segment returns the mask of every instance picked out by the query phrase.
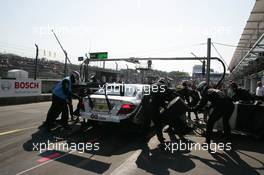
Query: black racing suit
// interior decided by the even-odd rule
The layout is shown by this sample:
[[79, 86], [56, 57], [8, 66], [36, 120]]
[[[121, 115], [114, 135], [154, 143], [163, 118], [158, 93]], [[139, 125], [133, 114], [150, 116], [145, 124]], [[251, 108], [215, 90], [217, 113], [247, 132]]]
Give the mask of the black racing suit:
[[[178, 91], [178, 92], [180, 95], [180, 97], [186, 101], [189, 107], [193, 107], [197, 105], [200, 99], [199, 94], [196, 90], [189, 89], [188, 87], [184, 87], [184, 88]], [[196, 119], [200, 119], [198, 117], [198, 114], [195, 110], [194, 113], [196, 117]], [[188, 111], [188, 118], [191, 118], [191, 113], [192, 112]], [[191, 96], [191, 100], [190, 98]]]
[[162, 131], [163, 127], [163, 124], [162, 119], [160, 113], [160, 107], [164, 107], [166, 106], [165, 99], [165, 94], [167, 89], [164, 85], [162, 88], [162, 85], [154, 84], [154, 85], [159, 87], [157, 92], [150, 92], [152, 93], [148, 96], [144, 96], [143, 101], [144, 115], [149, 117], [153, 122], [157, 137], [160, 143], [164, 143], [164, 139]]
[[190, 102], [190, 101], [189, 97], [191, 93], [191, 91], [188, 87], [184, 87], [183, 89], [177, 91], [182, 99], [184, 99], [187, 103], [188, 105]]
[[253, 96], [245, 89], [239, 88], [235, 89], [234, 92], [235, 93], [232, 97], [233, 102], [234, 101], [238, 101], [251, 102], [255, 100]]
[[[90, 82], [86, 84], [86, 86], [73, 85], [72, 92], [73, 90], [73, 92], [72, 96], [78, 99], [79, 101], [77, 105], [77, 107], [73, 113], [72, 111], [72, 115], [80, 116], [80, 112], [81, 104], [83, 99], [80, 97], [89, 96], [91, 94], [92, 94], [97, 91], [100, 87], [100, 84], [96, 82], [98, 81], [93, 80], [93, 82]], [[88, 103], [91, 105], [93, 105], [90, 102]]]
[[213, 112], [209, 115], [209, 119], [207, 123], [206, 134], [206, 143], [210, 143], [211, 140], [213, 127], [216, 121], [223, 117], [223, 121], [224, 133], [227, 140], [227, 141], [231, 141], [231, 131], [229, 123], [229, 120], [232, 114], [234, 109], [234, 105], [230, 97], [226, 96], [222, 91], [215, 89], [209, 89], [205, 92], [201, 94], [201, 99], [199, 103], [193, 109], [194, 111], [198, 111], [202, 109], [207, 103], [208, 101], [211, 102], [212, 108], [213, 108]]

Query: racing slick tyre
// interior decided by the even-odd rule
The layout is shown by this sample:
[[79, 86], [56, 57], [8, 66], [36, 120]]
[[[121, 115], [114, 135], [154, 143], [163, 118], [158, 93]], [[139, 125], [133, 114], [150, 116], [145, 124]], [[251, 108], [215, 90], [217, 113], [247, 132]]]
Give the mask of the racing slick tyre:
[[151, 121], [146, 112], [143, 106], [141, 105], [140, 104], [139, 109], [136, 114], [134, 120], [138, 127], [137, 132], [141, 134], [147, 131], [148, 131], [148, 130], [151, 126]]

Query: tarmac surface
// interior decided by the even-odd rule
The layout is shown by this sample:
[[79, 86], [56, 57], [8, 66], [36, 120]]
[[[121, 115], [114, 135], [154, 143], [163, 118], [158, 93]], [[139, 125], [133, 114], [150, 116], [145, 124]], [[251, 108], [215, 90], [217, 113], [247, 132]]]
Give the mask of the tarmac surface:
[[[240, 174], [238, 175], [264, 174], [264, 142], [249, 137], [238, 135], [233, 135], [233, 149], [229, 151], [218, 150], [215, 154], [201, 149], [195, 151], [194, 146], [187, 149], [179, 150], [166, 148], [162, 150], [158, 145], [158, 141], [152, 128], [145, 134], [140, 134], [131, 130], [131, 128], [121, 127], [117, 125], [104, 125], [88, 126], [84, 129], [78, 124], [72, 128], [72, 131], [66, 131], [59, 128], [51, 134], [44, 128], [38, 128], [45, 119], [47, 112], [51, 102], [42, 102], [23, 105], [7, 106], [0, 107], [0, 175], [13, 174], [39, 174], [43, 175], [52, 174], [61, 175], [76, 174], [80, 175], [85, 174], [123, 174], [127, 175], [132, 174], [216, 174]], [[203, 144], [205, 138], [191, 134], [185, 136], [186, 140], [179, 140], [178, 135], [169, 135], [164, 133], [168, 146], [184, 143]], [[218, 143], [222, 140], [219, 137]]]

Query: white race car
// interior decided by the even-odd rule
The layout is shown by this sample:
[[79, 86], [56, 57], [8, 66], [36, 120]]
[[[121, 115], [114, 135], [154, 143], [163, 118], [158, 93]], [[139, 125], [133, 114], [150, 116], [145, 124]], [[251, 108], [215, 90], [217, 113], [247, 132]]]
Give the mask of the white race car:
[[144, 94], [149, 91], [149, 85], [141, 84], [118, 84], [112, 83], [114, 84], [106, 84], [94, 93], [90, 95], [83, 98], [83, 102], [80, 113], [81, 118], [95, 121], [106, 122], [118, 123], [125, 122], [131, 122], [137, 124], [145, 125], [144, 121], [145, 122], [151, 122], [146, 120], [142, 114], [142, 109], [141, 102]]

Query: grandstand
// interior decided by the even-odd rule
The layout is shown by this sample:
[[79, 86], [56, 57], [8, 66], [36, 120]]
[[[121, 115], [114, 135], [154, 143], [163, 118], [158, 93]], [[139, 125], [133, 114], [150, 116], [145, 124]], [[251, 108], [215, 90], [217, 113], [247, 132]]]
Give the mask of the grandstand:
[[[19, 56], [14, 54], [0, 54], [0, 77], [7, 77], [7, 74], [8, 70], [15, 69], [21, 69], [27, 71], [29, 74], [29, 78], [33, 78], [34, 77], [35, 65], [35, 59], [24, 57]], [[37, 76], [38, 74], [38, 78], [51, 79], [58, 79], [63, 77], [64, 73], [64, 64], [60, 62], [51, 60], [48, 60], [44, 58], [42, 58], [38, 60], [38, 68], [37, 66], [38, 71]], [[69, 67], [69, 71], [76, 70], [80, 70], [79, 65], [70, 65]]]

